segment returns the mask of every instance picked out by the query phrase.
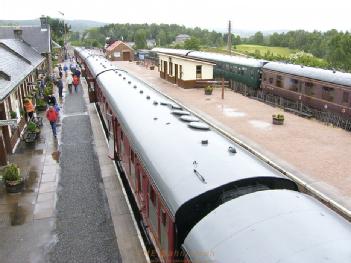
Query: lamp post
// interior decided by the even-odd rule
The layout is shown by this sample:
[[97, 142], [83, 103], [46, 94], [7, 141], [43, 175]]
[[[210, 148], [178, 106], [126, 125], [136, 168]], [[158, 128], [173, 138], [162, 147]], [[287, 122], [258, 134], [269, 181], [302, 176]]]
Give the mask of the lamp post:
[[63, 47], [64, 49], [64, 60], [67, 59], [67, 54], [66, 39], [66, 30], [64, 18], [64, 13], [60, 11], [57, 12], [60, 13], [62, 15], [63, 19], [64, 37], [63, 35], [64, 47]]

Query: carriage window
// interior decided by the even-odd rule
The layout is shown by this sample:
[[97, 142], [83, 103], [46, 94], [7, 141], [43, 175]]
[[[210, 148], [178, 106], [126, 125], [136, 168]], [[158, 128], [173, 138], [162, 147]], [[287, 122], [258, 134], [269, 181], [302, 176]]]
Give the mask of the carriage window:
[[343, 94], [343, 98], [342, 102], [347, 103], [349, 102], [349, 93], [344, 91]]
[[152, 186], [150, 186], [150, 199], [153, 205], [156, 206], [156, 197], [154, 189], [153, 190]]
[[282, 80], [283, 80], [282, 76], [278, 75], [277, 74], [276, 85], [276, 86], [282, 88], [283, 84], [282, 86]]
[[310, 96], [314, 95], [314, 90], [313, 83], [309, 82], [305, 82], [305, 93], [306, 95], [310, 95]]
[[166, 226], [167, 221], [167, 217], [166, 212], [161, 210], [162, 216], [161, 214], [161, 219], [163, 226]]
[[135, 155], [132, 149], [131, 152], [131, 161], [134, 165], [134, 157]]
[[333, 101], [334, 97], [333, 98], [334, 88], [330, 88], [330, 87], [323, 86], [322, 93], [322, 99], [329, 101]]
[[298, 91], [298, 85], [299, 81], [296, 79], [290, 79], [290, 85], [289, 90], [294, 91]]

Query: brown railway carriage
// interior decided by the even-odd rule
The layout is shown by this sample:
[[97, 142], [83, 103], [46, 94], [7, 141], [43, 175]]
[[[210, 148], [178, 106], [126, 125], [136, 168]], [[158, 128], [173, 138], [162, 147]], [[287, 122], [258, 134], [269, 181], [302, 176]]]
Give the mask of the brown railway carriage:
[[287, 99], [293, 102], [300, 103], [312, 109], [331, 112], [345, 119], [351, 119], [351, 74], [296, 65], [273, 62], [269, 62], [263, 68], [263, 72], [261, 88], [265, 94], [272, 94], [272, 95]]

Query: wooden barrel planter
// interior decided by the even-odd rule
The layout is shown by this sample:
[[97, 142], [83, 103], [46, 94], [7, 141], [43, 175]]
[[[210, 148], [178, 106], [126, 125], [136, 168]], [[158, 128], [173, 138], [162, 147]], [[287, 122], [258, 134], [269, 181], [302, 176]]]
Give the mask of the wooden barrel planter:
[[283, 125], [284, 123], [284, 115], [279, 114], [277, 115], [273, 115], [272, 117], [272, 121], [274, 125]]

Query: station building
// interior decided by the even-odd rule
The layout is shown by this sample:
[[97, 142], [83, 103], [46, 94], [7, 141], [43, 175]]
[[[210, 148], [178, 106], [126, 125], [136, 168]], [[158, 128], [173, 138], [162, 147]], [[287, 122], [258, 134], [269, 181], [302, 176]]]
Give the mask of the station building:
[[209, 81], [213, 80], [213, 69], [215, 64], [211, 62], [205, 60], [190, 58], [184, 56], [174, 55], [162, 53], [158, 53], [159, 59], [159, 67], [160, 77], [183, 88], [195, 88], [199, 86], [197, 82], [200, 81]]
[[129, 61], [134, 60], [134, 49], [125, 43], [121, 41], [116, 41], [108, 47], [106, 49], [106, 58], [112, 61]]
[[21, 133], [26, 124], [26, 120], [24, 110], [23, 100], [26, 96], [31, 95], [32, 90], [35, 86], [39, 72], [44, 70], [47, 65], [47, 59], [22, 39], [0, 39], [0, 166], [7, 164], [7, 154], [13, 151], [17, 143]]

